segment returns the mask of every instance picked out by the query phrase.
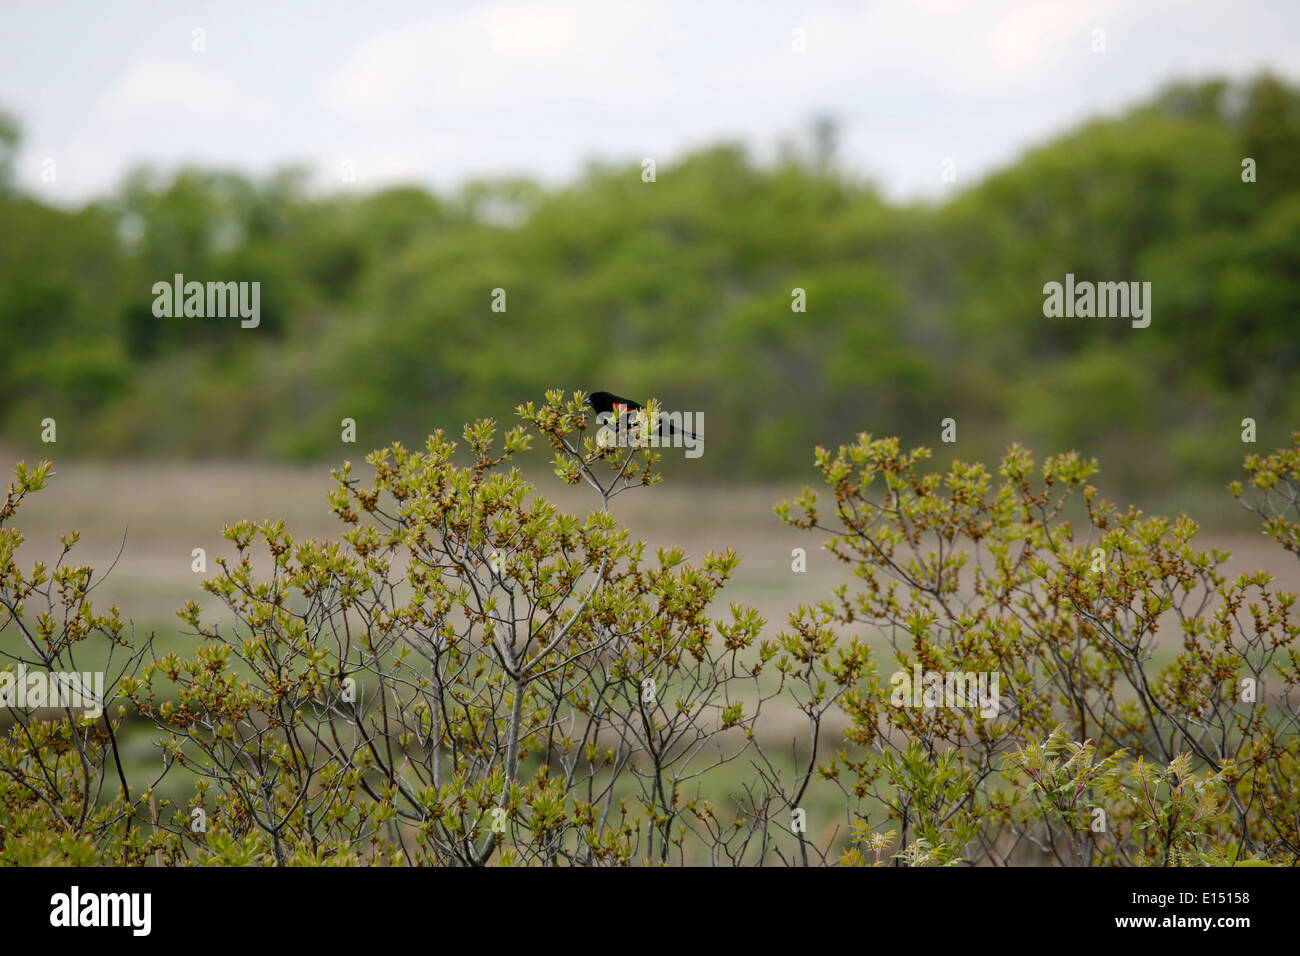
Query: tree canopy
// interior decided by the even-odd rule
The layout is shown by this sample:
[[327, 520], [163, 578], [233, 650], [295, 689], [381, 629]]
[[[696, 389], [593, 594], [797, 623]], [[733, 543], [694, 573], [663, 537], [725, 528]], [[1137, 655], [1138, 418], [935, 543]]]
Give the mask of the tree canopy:
[[[135, 170], [114, 194], [69, 211], [11, 188], [17, 123], [5, 119], [0, 135], [0, 434], [21, 448], [36, 445], [43, 416], [66, 416], [74, 425], [70, 451], [109, 455], [326, 457], [337, 451], [340, 418], [354, 417], [367, 447], [398, 439], [418, 444], [429, 431], [486, 415], [506, 419], [519, 402], [549, 387], [609, 389], [704, 413], [710, 450], [698, 467], [715, 474], [773, 478], [806, 471], [811, 446], [842, 441], [863, 430], [934, 444], [944, 417], [956, 419], [964, 457], [996, 456], [1012, 439], [1099, 455], [1116, 468], [1110, 477], [1157, 489], [1193, 479], [1221, 481], [1237, 467], [1241, 418], [1255, 418], [1261, 443], [1278, 442], [1300, 418], [1300, 392], [1290, 386], [1300, 355], [1294, 320], [1300, 301], [1300, 92], [1266, 75], [1241, 86], [1221, 81], [1174, 85], [1122, 115], [1090, 121], [939, 203], [898, 205], [838, 169], [826, 150], [835, 133], [822, 122], [809, 147], [762, 165], [737, 144], [721, 144], [659, 167], [654, 182], [643, 182], [641, 164], [593, 164], [577, 182], [552, 190], [522, 179], [472, 183], [446, 196], [407, 186], [366, 194], [315, 195], [307, 169], [287, 169], [262, 179], [217, 169]], [[1045, 318], [1042, 285], [1070, 273], [1086, 281], [1151, 282], [1154, 318], [1145, 330], [1116, 319]], [[261, 282], [261, 325], [250, 330], [229, 319], [155, 317], [153, 285], [179, 273], [192, 280]], [[807, 312], [791, 311], [793, 289], [805, 290]], [[506, 290], [506, 312], [492, 311], [493, 289]], [[1254, 160], [1257, 182], [1242, 181], [1245, 159]]]

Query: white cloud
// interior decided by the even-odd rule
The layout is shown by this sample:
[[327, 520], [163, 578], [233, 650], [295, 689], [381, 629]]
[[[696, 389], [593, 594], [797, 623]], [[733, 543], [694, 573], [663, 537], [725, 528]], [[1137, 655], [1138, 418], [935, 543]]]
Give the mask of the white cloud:
[[545, 7], [501, 7], [490, 9], [482, 16], [483, 25], [491, 38], [493, 48], [509, 56], [525, 59], [553, 59], [573, 49], [576, 37], [577, 13], [573, 6], [557, 4]]
[[1065, 0], [1039, 0], [1020, 5], [998, 20], [988, 35], [988, 47], [997, 66], [1006, 73], [1021, 74], [1028, 68], [1039, 68], [1046, 62], [1061, 62], [1062, 57], [1089, 51], [1093, 28], [1103, 28], [1110, 4], [1069, 2]]
[[911, 5], [923, 9], [947, 13], [966, 9], [970, 4], [970, 0], [910, 0]]
[[670, 23], [636, 3], [611, 5], [590, 0], [576, 2], [536, 6], [496, 5], [461, 14], [439, 15], [403, 29], [384, 31], [364, 41], [339, 70], [325, 78], [321, 88], [323, 106], [354, 117], [392, 116], [416, 111], [475, 112], [502, 107], [517, 107], [559, 98], [627, 105], [661, 101], [677, 86], [663, 69], [653, 44], [670, 30]]
[[149, 58], [133, 64], [107, 95], [107, 107], [116, 117], [149, 119], [184, 114], [207, 117], [228, 115], [239, 105], [240, 97], [235, 83], [227, 76], [195, 62], [187, 60]]

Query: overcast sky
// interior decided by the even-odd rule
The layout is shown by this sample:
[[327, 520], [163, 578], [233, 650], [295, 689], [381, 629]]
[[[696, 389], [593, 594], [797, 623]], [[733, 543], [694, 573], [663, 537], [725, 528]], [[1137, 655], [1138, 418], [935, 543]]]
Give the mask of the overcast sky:
[[[950, 157], [963, 184], [1093, 113], [1114, 111], [1148, 95], [1171, 76], [1245, 75], [1266, 67], [1295, 80], [1300, 65], [1300, 2], [1293, 0], [896, 0], [848, 3], [709, 0], [509, 2], [153, 2], [118, 0], [112, 3], [7, 3], [0, 32], [0, 107], [16, 113], [26, 129], [18, 173], [21, 185], [56, 202], [75, 202], [110, 190], [134, 162], [148, 161], [167, 169], [189, 161], [262, 173], [288, 162], [308, 163], [341, 189], [343, 162], [352, 161], [359, 190], [411, 179], [444, 189], [476, 176], [523, 173], [554, 183], [579, 174], [586, 159], [670, 162], [687, 150], [722, 139], [743, 139], [764, 156], [782, 136], [802, 135], [814, 114], [829, 113], [841, 122], [842, 165], [877, 180], [891, 197], [933, 196], [945, 189], [941, 164]], [[41, 181], [45, 159], [54, 159], [55, 183]], [[1105, 52], [1093, 51], [1100, 29]], [[195, 51], [197, 29], [207, 49]]]

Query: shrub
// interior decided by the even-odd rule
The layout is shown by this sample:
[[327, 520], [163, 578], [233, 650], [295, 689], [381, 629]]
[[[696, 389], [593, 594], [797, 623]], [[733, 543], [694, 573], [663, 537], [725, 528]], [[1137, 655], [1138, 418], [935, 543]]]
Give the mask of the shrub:
[[[67, 564], [20, 572], [12, 518], [24, 497], [47, 483], [50, 465], [19, 469], [0, 513], [0, 643], [9, 663], [47, 670], [76, 670], [75, 649], [93, 638], [110, 650], [103, 716], [38, 720], [32, 707], [13, 707], [0, 749], [0, 860], [7, 863], [351, 865], [906, 864], [1212, 865], [1297, 862], [1295, 686], [1300, 677], [1292, 596], [1260, 572], [1226, 580], [1223, 553], [1196, 547], [1197, 524], [1115, 509], [1088, 482], [1097, 465], [1069, 453], [1038, 464], [1014, 446], [993, 476], [977, 463], [926, 472], [927, 451], [867, 436], [815, 457], [830, 503], [811, 490], [776, 509], [783, 521], [817, 535], [854, 578], [819, 604], [798, 606], [775, 635], [752, 607], [713, 610], [738, 561], [730, 550], [691, 565], [677, 548], [649, 554], [611, 514], [614, 498], [660, 482], [654, 449], [597, 443], [580, 396], [551, 392], [502, 437], [490, 419], [465, 426], [463, 450], [440, 431], [418, 452], [396, 443], [367, 457], [374, 478], [363, 482], [345, 462], [328, 501], [344, 528], [337, 540], [296, 540], [279, 520], [226, 526], [234, 553], [203, 586], [223, 607], [212, 620], [191, 600], [178, 614], [198, 641], [192, 656], [158, 655], [134, 640], [116, 608], [98, 615], [89, 601], [94, 572]], [[1296, 452], [1246, 460], [1266, 529], [1285, 545], [1296, 540]], [[514, 464], [539, 436], [550, 448], [556, 475], [593, 493], [587, 515], [568, 515], [539, 495]], [[116, 746], [129, 706], [133, 721], [151, 725], [164, 763], [144, 781], [129, 781]], [[833, 710], [849, 718], [843, 741], [826, 739]], [[799, 743], [787, 750], [790, 713], [803, 724]]]
[[230, 611], [230, 625], [205, 624], [192, 601], [180, 616], [206, 643], [191, 660], [163, 659], [124, 689], [135, 705], [163, 730], [169, 759], [198, 776], [197, 794], [176, 820], [212, 820], [204, 833], [173, 825], [176, 854], [198, 860], [256, 849], [253, 860], [278, 863], [377, 862], [424, 864], [670, 862], [707, 853], [739, 856], [763, 818], [737, 827], [720, 819], [698, 783], [711, 770], [758, 748], [742, 702], [775, 649], [766, 645], [749, 658], [763, 622], [752, 609], [733, 607], [729, 621], [712, 623], [706, 612], [737, 563], [733, 553], [710, 555], [696, 568], [677, 549], [648, 556], [606, 508], [618, 494], [658, 481], [650, 449], [601, 448], [577, 434], [587, 425], [582, 406], [553, 392], [544, 407], [520, 409], [524, 420], [553, 444], [557, 472], [594, 490], [601, 506], [584, 517], [565, 514], [537, 495], [510, 462], [532, 442], [522, 425], [508, 432], [498, 452], [494, 423], [480, 420], [464, 430], [473, 463], [455, 464], [456, 444], [440, 432], [418, 453], [396, 444], [369, 457], [375, 481], [363, 485], [345, 464], [330, 503], [346, 529], [339, 542], [295, 541], [279, 523], [241, 523], [224, 529], [238, 556], [203, 586]]
[[[933, 861], [1021, 862], [1045, 855], [1070, 864], [1225, 862], [1255, 857], [1293, 864], [1300, 854], [1299, 807], [1291, 785], [1300, 753], [1292, 697], [1299, 679], [1293, 594], [1277, 592], [1263, 571], [1229, 581], [1218, 570], [1229, 555], [1196, 547], [1197, 524], [1185, 516], [1172, 520], [1114, 508], [1087, 481], [1098, 466], [1071, 453], [1035, 464], [1024, 449], [1012, 447], [994, 479], [981, 465], [957, 462], [944, 474], [922, 471], [927, 449], [901, 453], [895, 440], [864, 436], [834, 454], [819, 448], [816, 462], [833, 499], [825, 515], [813, 490], [776, 510], [792, 526], [825, 533], [828, 551], [851, 568], [858, 585], [816, 611], [822, 621], [880, 629], [892, 650], [898, 675], [984, 673], [992, 686], [1005, 687], [995, 715], [974, 707], [916, 706], [884, 689], [875, 675], [845, 696], [851, 744], [822, 768], [827, 777], [849, 776], [854, 793], [872, 796], [899, 827], [902, 853], [918, 842]], [[1251, 459], [1256, 478], [1279, 467]]]
[[[153, 847], [151, 839], [133, 826], [133, 799], [147, 804], [150, 792], [137, 788], [134, 799], [121, 762], [116, 738], [125, 717], [124, 706], [111, 713], [108, 704], [149, 653], [149, 645], [136, 646], [116, 607], [96, 613], [89, 595], [97, 584], [93, 569], [65, 562], [79, 538], [75, 533], [62, 538], [62, 551], [53, 569], [38, 561], [28, 573], [19, 568], [15, 557], [25, 538], [10, 522], [24, 499], [47, 485], [51, 467], [47, 461], [32, 469], [19, 462], [0, 509], [0, 697], [8, 719], [0, 743], [0, 862], [9, 865], [139, 865]], [[100, 707], [46, 706], [48, 696], [28, 696], [24, 674], [73, 674], [77, 693], [98, 696]], [[79, 679], [85, 671], [78, 654], [94, 657], [96, 669], [105, 675], [102, 689]], [[59, 717], [37, 716], [62, 711]], [[91, 652], [86, 645], [101, 644]]]

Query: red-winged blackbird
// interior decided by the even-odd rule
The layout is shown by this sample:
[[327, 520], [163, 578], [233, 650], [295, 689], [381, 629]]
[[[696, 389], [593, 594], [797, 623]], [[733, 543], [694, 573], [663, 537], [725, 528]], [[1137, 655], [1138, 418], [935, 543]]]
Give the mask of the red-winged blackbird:
[[[617, 415], [619, 426], [623, 424], [627, 414], [645, 408], [642, 404], [633, 400], [621, 397], [605, 391], [597, 391], [589, 394], [587, 403], [598, 416], [602, 413]], [[699, 437], [693, 433], [678, 428], [664, 415], [659, 422], [659, 437], [663, 439], [665, 425], [670, 438], [679, 434], [693, 441], [700, 441]]]

